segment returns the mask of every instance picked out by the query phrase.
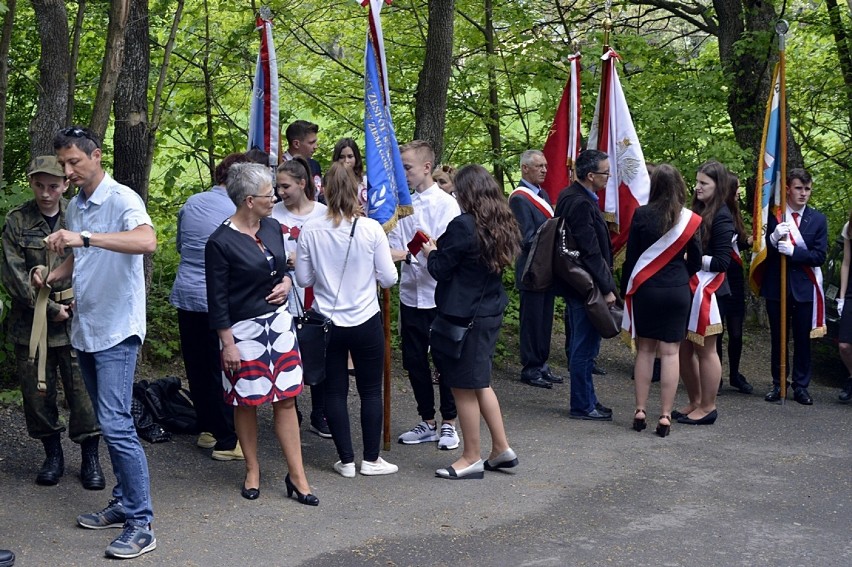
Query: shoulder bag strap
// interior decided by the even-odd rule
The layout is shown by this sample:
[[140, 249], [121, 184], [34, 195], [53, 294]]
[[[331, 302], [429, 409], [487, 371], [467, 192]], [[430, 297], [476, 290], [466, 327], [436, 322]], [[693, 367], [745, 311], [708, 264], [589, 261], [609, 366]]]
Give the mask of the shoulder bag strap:
[[346, 265], [347, 265], [356, 226], [358, 217], [354, 218], [349, 236], [349, 240], [342, 270], [341, 274], [341, 278], [335, 298], [334, 303], [332, 307], [331, 312], [328, 316], [331, 320], [336, 309], [336, 306], [340, 291], [342, 287], [343, 277], [345, 274]]

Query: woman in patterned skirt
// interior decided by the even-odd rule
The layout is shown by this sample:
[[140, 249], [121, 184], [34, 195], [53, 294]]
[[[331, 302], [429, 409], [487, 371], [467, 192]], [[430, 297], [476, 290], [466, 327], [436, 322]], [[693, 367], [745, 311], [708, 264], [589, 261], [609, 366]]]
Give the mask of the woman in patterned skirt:
[[206, 276], [210, 324], [218, 333], [221, 346], [221, 360], [226, 401], [235, 406], [235, 428], [245, 456], [246, 477], [241, 490], [242, 497], [253, 500], [259, 497], [260, 473], [257, 451], [257, 406], [268, 402], [273, 404], [275, 431], [289, 466], [285, 484], [289, 497], [295, 492], [299, 503], [317, 505], [319, 501], [310, 491], [302, 461], [299, 427], [295, 407], [295, 398], [302, 390], [302, 369], [292, 316], [288, 312], [286, 299], [292, 286], [292, 279], [288, 274], [280, 224], [270, 217], [274, 202], [273, 180], [268, 168], [259, 164], [235, 164], [229, 172], [227, 192], [238, 209], [210, 236], [205, 250]]

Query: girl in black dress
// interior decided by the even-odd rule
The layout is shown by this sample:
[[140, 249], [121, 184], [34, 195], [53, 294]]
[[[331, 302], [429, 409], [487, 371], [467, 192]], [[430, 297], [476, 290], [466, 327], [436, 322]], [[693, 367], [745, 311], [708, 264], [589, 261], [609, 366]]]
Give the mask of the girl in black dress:
[[852, 249], [850, 249], [850, 238], [852, 238], [852, 211], [850, 211], [849, 219], [842, 229], [843, 247], [843, 257], [841, 267], [841, 282], [838, 296], [838, 311], [841, 316], [839, 326], [839, 333], [838, 338], [840, 355], [849, 375], [839, 396], [839, 400], [844, 403], [852, 402], [852, 302], [848, 303], [850, 309], [846, 309], [846, 299], [852, 299], [852, 289], [849, 285], [850, 273], [850, 264], [852, 264]]
[[[685, 223], [694, 213], [684, 209], [686, 194], [685, 183], [679, 171], [670, 165], [660, 164], [651, 176], [650, 196], [649, 203], [636, 210], [630, 229], [622, 281], [622, 295], [626, 297], [631, 286], [642, 280], [632, 296], [634, 330], [637, 353], [634, 367], [636, 408], [633, 425], [633, 430], [642, 431], [646, 426], [646, 410], [653, 370], [655, 355], [660, 358], [661, 392], [661, 413], [656, 432], [662, 437], [667, 436], [671, 426], [671, 413], [676, 393], [679, 373], [678, 353], [681, 341], [685, 338], [691, 302], [689, 278], [701, 268], [701, 249], [697, 234], [699, 218], [694, 218], [681, 233], [682, 237], [677, 239], [662, 252], [654, 245], [683, 219]], [[662, 259], [671, 257], [668, 262], [661, 266]], [[648, 261], [653, 254], [657, 262]]]
[[[456, 403], [463, 438], [463, 453], [452, 465], [436, 470], [436, 476], [449, 479], [482, 478], [485, 471], [516, 467], [519, 459], [508, 444], [498, 399], [490, 384], [492, 361], [508, 298], [502, 284], [502, 270], [512, 263], [519, 250], [520, 231], [503, 192], [491, 175], [480, 165], [468, 165], [459, 170], [455, 179], [456, 196], [463, 213], [451, 221], [437, 243], [432, 239], [422, 247], [428, 258], [427, 268], [437, 282], [435, 300], [439, 316], [459, 325], [471, 324], [460, 358], [454, 359], [435, 349], [432, 353], [442, 379], [451, 389]], [[491, 451], [486, 462], [480, 458], [480, 417], [484, 418], [491, 435]]]
[[[709, 161], [701, 166], [696, 175], [696, 184], [692, 210], [702, 216], [701, 237], [703, 253], [701, 270], [717, 274], [726, 272], [731, 261], [732, 240], [734, 233], [733, 218], [725, 202], [729, 184], [729, 171], [717, 161]], [[716, 348], [716, 340], [723, 327], [709, 325], [703, 336], [691, 338], [682, 342], [680, 350], [680, 372], [689, 397], [689, 405], [683, 410], [675, 414], [679, 423], [698, 425], [712, 425], [717, 418], [716, 398], [721, 377], [721, 364]], [[724, 279], [716, 292], [717, 299], [730, 294], [730, 287]]]

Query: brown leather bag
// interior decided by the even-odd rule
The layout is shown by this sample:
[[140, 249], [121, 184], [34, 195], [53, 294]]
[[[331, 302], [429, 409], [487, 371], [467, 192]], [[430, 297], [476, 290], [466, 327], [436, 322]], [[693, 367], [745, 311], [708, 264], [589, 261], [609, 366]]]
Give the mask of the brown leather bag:
[[623, 315], [623, 303], [616, 293], [616, 303], [611, 307], [607, 305], [598, 287], [583, 264], [574, 239], [563, 218], [557, 219], [555, 244], [553, 254], [553, 276], [559, 278], [580, 295], [585, 298], [584, 305], [587, 315], [595, 328], [603, 338], [613, 338], [619, 334]]

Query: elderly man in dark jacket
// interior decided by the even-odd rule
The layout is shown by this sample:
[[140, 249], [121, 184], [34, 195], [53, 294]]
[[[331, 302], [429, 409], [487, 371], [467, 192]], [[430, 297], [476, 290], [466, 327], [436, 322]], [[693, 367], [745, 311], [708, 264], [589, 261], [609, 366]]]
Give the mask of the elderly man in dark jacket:
[[[583, 264], [590, 274], [609, 305], [615, 302], [615, 283], [612, 273], [612, 252], [608, 230], [595, 193], [605, 187], [610, 174], [609, 160], [605, 153], [595, 150], [586, 150], [579, 155], [576, 164], [576, 181], [562, 191], [558, 200], [555, 214], [565, 219], [566, 226], [574, 237]], [[566, 301], [566, 328], [570, 329], [571, 340], [570, 355], [571, 392], [569, 418], [600, 421], [612, 421], [612, 411], [600, 403], [595, 394], [593, 380], [594, 360], [599, 352], [601, 337], [588, 318], [584, 306], [584, 298], [571, 289], [566, 288], [563, 293]]]

